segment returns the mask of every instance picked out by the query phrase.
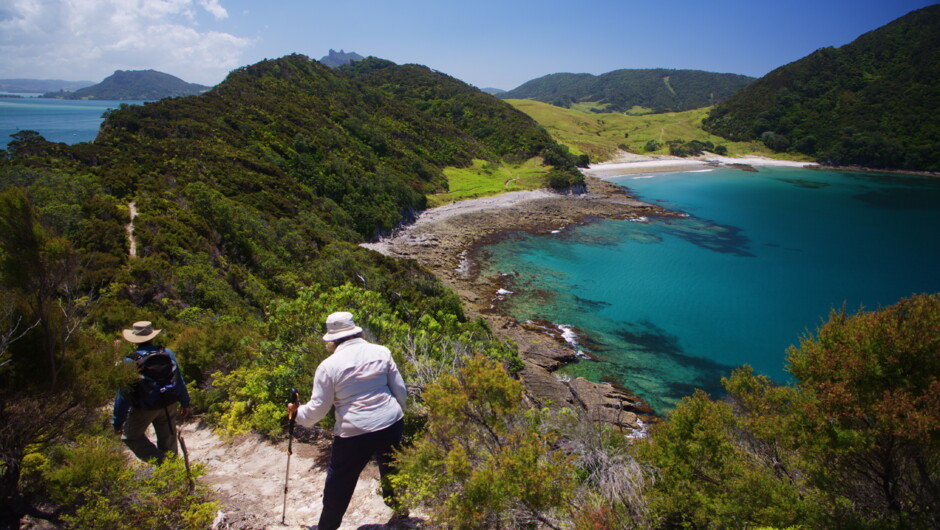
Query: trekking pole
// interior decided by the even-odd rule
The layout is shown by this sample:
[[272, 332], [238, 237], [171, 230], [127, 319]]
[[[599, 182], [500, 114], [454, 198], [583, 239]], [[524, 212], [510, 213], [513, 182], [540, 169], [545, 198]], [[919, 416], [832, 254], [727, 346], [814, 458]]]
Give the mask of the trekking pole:
[[[188, 453], [181, 431], [180, 431], [178, 423], [172, 422], [168, 410], [168, 406], [164, 406], [164, 410], [166, 415], [167, 421], [175, 437], [179, 443], [184, 459], [185, 468], [190, 489], [189, 490], [191, 495], [195, 489], [195, 483], [192, 476]], [[177, 415], [177, 421], [179, 418]]]
[[[285, 475], [284, 494], [282, 513], [282, 519], [281, 524], [284, 525], [286, 516], [286, 506], [288, 487], [290, 460], [292, 453], [292, 438], [295, 422], [296, 410], [293, 414], [289, 415], [289, 425], [288, 427], [289, 439], [287, 451], [287, 463]], [[293, 403], [297, 404], [299, 401], [299, 393], [295, 388], [291, 388], [288, 399], [288, 403]]]

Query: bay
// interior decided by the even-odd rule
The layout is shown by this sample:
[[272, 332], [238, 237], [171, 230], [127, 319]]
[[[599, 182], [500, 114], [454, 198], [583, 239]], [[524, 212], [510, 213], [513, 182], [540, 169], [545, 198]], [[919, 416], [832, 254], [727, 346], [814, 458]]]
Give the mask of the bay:
[[103, 115], [107, 110], [117, 108], [122, 104], [137, 105], [144, 101], [88, 100], [63, 100], [28, 97], [18, 98], [0, 97], [0, 144], [4, 149], [11, 139], [10, 135], [22, 130], [33, 130], [39, 132], [47, 141], [71, 144], [94, 141], [103, 119]]
[[594, 358], [565, 366], [560, 375], [618, 382], [634, 390], [660, 412], [668, 411], [678, 400], [700, 387], [715, 396], [723, 394], [719, 379], [745, 363], [781, 384], [792, 381], [785, 369], [785, 351], [825, 321], [833, 308], [845, 307], [850, 313], [889, 305], [915, 293], [940, 293], [940, 178], [784, 168], [762, 168], [756, 173], [725, 169], [707, 171], [620, 177], [612, 181], [630, 189], [638, 198], [689, 214], [686, 218], [650, 218], [650, 222], [602, 221], [548, 235], [521, 234], [481, 249], [481, 273], [498, 278], [509, 292], [502, 309], [519, 320], [540, 319], [573, 329], [577, 347]]

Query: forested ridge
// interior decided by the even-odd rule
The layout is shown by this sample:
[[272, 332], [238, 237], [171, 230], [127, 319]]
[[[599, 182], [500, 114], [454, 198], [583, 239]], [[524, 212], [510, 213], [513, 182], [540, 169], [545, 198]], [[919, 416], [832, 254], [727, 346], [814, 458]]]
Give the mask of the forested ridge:
[[777, 151], [793, 151], [815, 156], [820, 162], [835, 165], [857, 165], [875, 168], [940, 171], [940, 123], [937, 110], [940, 106], [940, 6], [934, 5], [910, 13], [839, 48], [823, 48], [802, 59], [774, 70], [716, 107], [703, 123], [705, 130], [736, 141], [760, 140]]
[[567, 108], [575, 103], [586, 102], [594, 103], [599, 111], [610, 112], [627, 112], [637, 106], [654, 113], [677, 112], [710, 106], [722, 101], [754, 80], [750, 77], [736, 74], [726, 74], [692, 70], [650, 69], [620, 69], [597, 76], [590, 74], [560, 73], [547, 75], [527, 82], [512, 90], [498, 94], [500, 99], [532, 99]]
[[[781, 387], [743, 367], [724, 382], [728, 398], [717, 402], [702, 392], [685, 399], [647, 438], [637, 441], [577, 410], [530, 409], [516, 376], [522, 365], [515, 346], [495, 336], [485, 321], [466, 318], [458, 296], [411, 260], [396, 261], [355, 245], [391, 228], [426, 205], [426, 195], [447, 186], [443, 168], [469, 166], [475, 159], [491, 163], [539, 158], [548, 182], [578, 184], [574, 158], [525, 116], [452, 78], [418, 65], [401, 66], [372, 58], [333, 70], [298, 54], [234, 70], [224, 82], [202, 95], [122, 107], [109, 113], [96, 141], [72, 146], [48, 142], [28, 130], [15, 134], [0, 163], [0, 528], [17, 527], [28, 516], [63, 528], [208, 528], [220, 507], [208, 487], [198, 480], [189, 488], [190, 471], [172, 457], [158, 467], [129, 462], [109, 424], [107, 408], [117, 387], [125, 387], [137, 377], [125, 363], [118, 362], [128, 351], [118, 333], [135, 321], [148, 319], [164, 331], [157, 340], [177, 352], [198, 417], [224, 434], [254, 433], [283, 438], [287, 388], [309, 389], [312, 371], [328, 354], [321, 339], [329, 312], [352, 311], [371, 338], [390, 348], [411, 390], [405, 419], [407, 440], [394, 482], [407, 506], [427, 514], [433, 528], [937, 527], [940, 497], [940, 295], [920, 295], [877, 312], [836, 312], [813, 336], [802, 337], [787, 359], [796, 381]], [[195, 456], [192, 477], [203, 472]]]

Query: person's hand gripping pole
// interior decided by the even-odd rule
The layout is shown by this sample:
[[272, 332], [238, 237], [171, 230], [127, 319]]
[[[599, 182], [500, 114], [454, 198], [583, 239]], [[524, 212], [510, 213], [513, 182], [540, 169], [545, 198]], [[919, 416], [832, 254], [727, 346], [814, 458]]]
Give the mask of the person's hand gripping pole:
[[287, 402], [288, 416], [289, 421], [288, 430], [289, 438], [287, 452], [287, 463], [285, 475], [284, 496], [282, 512], [282, 518], [281, 525], [285, 524], [286, 512], [286, 504], [288, 489], [290, 458], [292, 454], [292, 440], [297, 408], [299, 404], [299, 392], [294, 388], [291, 387]]

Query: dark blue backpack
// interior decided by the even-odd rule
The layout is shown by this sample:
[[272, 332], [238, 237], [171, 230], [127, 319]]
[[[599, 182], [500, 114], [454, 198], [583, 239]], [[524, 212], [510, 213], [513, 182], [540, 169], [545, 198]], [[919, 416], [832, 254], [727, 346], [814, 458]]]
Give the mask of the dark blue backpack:
[[136, 351], [128, 357], [134, 362], [139, 374], [139, 380], [133, 384], [132, 401], [135, 407], [145, 410], [157, 410], [181, 400], [181, 387], [178, 366], [171, 355], [165, 348], [152, 351]]

